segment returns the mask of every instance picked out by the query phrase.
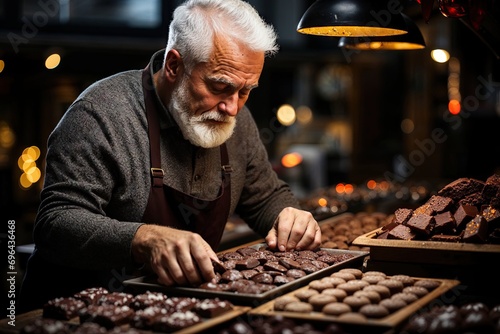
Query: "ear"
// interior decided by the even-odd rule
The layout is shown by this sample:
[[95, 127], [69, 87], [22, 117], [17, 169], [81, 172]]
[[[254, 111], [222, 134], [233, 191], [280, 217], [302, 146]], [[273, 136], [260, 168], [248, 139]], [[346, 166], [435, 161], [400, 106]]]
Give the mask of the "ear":
[[177, 50], [173, 49], [169, 51], [168, 52], [165, 61], [164, 68], [165, 74], [169, 81], [175, 81], [178, 76], [182, 66], [182, 60], [181, 56]]

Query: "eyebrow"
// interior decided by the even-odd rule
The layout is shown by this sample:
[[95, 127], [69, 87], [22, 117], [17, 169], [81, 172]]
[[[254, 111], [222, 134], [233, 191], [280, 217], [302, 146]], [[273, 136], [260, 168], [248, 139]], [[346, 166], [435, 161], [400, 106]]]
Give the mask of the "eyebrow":
[[[223, 77], [208, 77], [209, 80], [216, 82], [222, 83], [227, 85], [233, 88], [233, 89], [237, 89], [237, 86], [232, 82]], [[258, 83], [255, 83], [257, 84], [246, 86], [244, 86], [244, 89], [251, 90], [258, 87]]]

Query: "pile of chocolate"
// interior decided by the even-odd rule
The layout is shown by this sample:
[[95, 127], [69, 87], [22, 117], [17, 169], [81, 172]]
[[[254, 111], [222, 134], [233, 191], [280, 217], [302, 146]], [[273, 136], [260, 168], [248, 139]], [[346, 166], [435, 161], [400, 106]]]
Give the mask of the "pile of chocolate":
[[413, 334], [458, 333], [498, 333], [500, 330], [500, 305], [489, 307], [485, 303], [479, 302], [470, 302], [461, 306], [451, 305], [435, 306], [429, 311], [412, 316], [404, 328], [404, 333]]
[[[152, 292], [148, 291], [141, 294], [135, 295], [123, 292], [111, 292], [100, 287], [86, 289], [70, 297], [53, 298], [44, 305], [42, 317], [27, 325], [22, 329], [21, 334], [49, 332], [51, 328], [58, 328], [57, 333], [93, 333], [125, 333], [136, 334], [143, 330], [163, 332], [171, 332], [184, 329], [233, 310], [233, 303], [216, 298], [210, 299], [204, 299], [185, 297], [170, 297], [160, 292]], [[75, 322], [76, 319], [79, 324], [77, 327], [70, 325], [68, 321]]]
[[324, 222], [319, 225], [322, 233], [321, 243], [321, 247], [325, 248], [354, 250], [369, 251], [369, 247], [361, 247], [351, 244], [355, 239], [363, 234], [368, 233], [381, 227], [387, 224], [392, 220], [392, 216], [381, 212], [359, 212], [352, 215], [339, 216], [329, 223]]
[[243, 294], [260, 294], [325, 268], [345, 261], [354, 257], [353, 253], [335, 254], [326, 250], [278, 251], [269, 250], [266, 245], [260, 248], [243, 247], [236, 250], [222, 253], [218, 255], [220, 262], [213, 262], [217, 278], [217, 283], [206, 282], [198, 287], [206, 290], [232, 292]]
[[395, 210], [393, 220], [382, 228], [375, 238], [381, 239], [422, 240], [452, 242], [461, 242], [481, 244], [500, 244], [500, 175], [494, 174], [485, 181], [469, 178], [460, 178], [448, 184], [431, 197], [426, 203], [415, 209], [402, 208]]

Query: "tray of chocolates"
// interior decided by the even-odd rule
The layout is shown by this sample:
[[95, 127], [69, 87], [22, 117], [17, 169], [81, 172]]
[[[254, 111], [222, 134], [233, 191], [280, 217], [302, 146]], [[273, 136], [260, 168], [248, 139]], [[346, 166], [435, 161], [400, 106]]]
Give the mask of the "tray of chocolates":
[[461, 178], [449, 183], [432, 196], [422, 205], [414, 209], [406, 208], [399, 208], [395, 210], [389, 223], [374, 230], [357, 237], [351, 244], [363, 247], [370, 247], [370, 259], [380, 261], [416, 262], [433, 264], [460, 265], [485, 265], [500, 261], [500, 175], [494, 174], [485, 181], [469, 178]]
[[395, 328], [401, 325], [406, 319], [433, 300], [437, 300], [448, 291], [458, 286], [461, 283], [457, 280], [415, 277], [403, 274], [393, 275], [388, 275], [381, 271], [363, 271], [352, 268], [344, 268], [323, 278], [310, 281], [308, 285], [276, 298], [249, 311], [249, 316], [255, 315], [268, 316], [282, 316], [286, 318], [363, 326], [368, 326], [374, 328]]
[[214, 268], [217, 278], [217, 283], [207, 282], [195, 287], [167, 287], [158, 283], [155, 275], [143, 276], [124, 281], [125, 285], [138, 291], [145, 290], [162, 291], [168, 294], [183, 295], [210, 298], [217, 297], [244, 304], [255, 306], [287, 292], [305, 285], [312, 280], [329, 274], [347, 266], [354, 267], [362, 265], [365, 257], [370, 253], [366, 251], [360, 251], [320, 248], [316, 250], [288, 251], [283, 252], [270, 250], [263, 242], [234, 248], [218, 253], [219, 263], [214, 262]]
[[0, 322], [0, 333], [20, 333], [117, 333], [142, 334], [151, 333], [198, 333], [247, 313], [251, 307], [235, 305], [225, 299], [215, 298], [171, 297], [161, 292], [148, 291], [136, 295], [124, 292], [111, 292], [102, 288], [90, 288], [72, 296], [56, 298], [48, 301], [43, 308], [16, 316], [16, 327], [8, 325], [7, 320]]

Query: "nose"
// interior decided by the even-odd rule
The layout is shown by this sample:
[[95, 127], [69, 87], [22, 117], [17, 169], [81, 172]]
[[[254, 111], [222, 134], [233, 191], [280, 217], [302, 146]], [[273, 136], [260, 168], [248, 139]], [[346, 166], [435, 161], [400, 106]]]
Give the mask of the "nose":
[[225, 113], [230, 116], [236, 116], [240, 108], [239, 103], [239, 97], [237, 93], [231, 95], [226, 97], [226, 99], [225, 99], [219, 103], [219, 109], [220, 111]]

